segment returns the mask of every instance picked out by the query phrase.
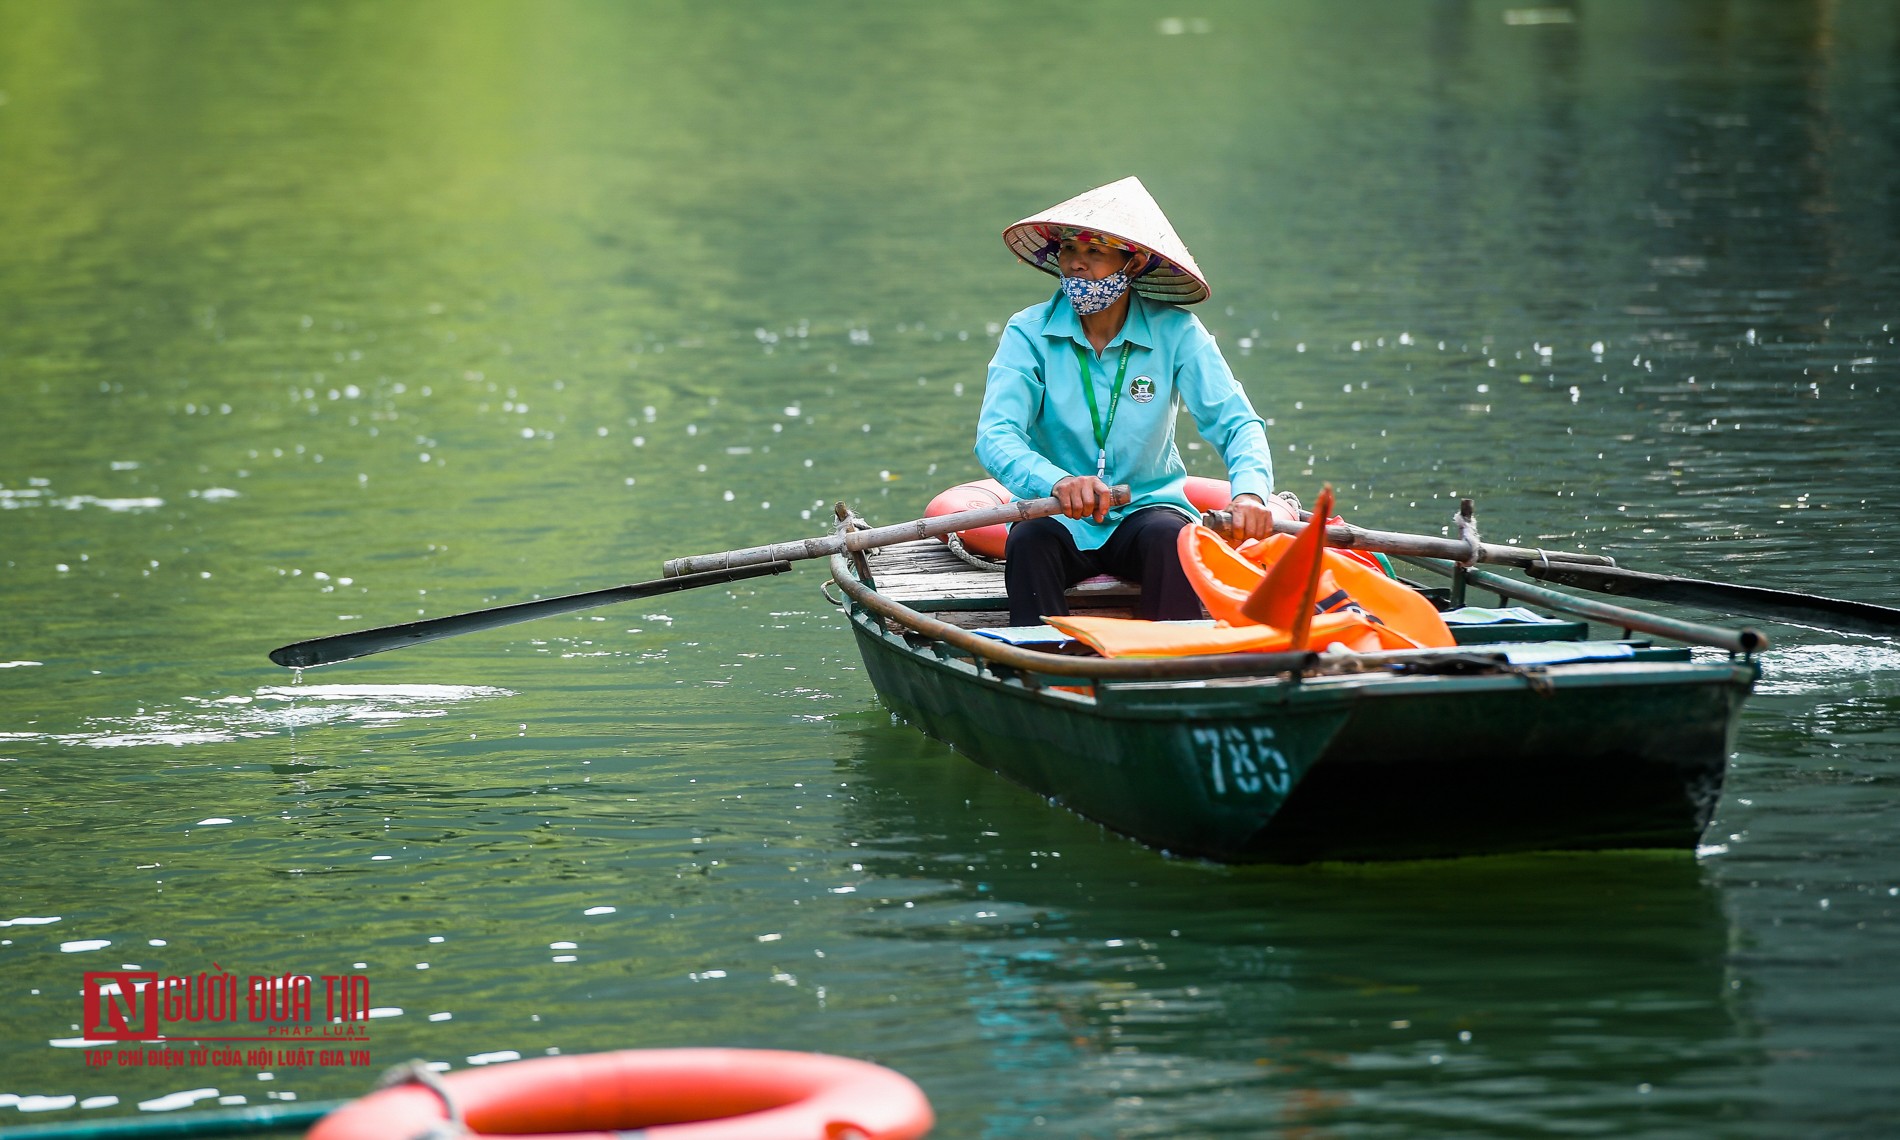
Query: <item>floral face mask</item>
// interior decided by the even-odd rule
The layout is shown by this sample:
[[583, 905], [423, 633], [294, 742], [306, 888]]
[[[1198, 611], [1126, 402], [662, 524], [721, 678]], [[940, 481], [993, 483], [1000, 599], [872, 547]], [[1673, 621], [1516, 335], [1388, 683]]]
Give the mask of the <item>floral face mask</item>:
[[1102, 279], [1092, 280], [1065, 276], [1061, 278], [1061, 287], [1078, 315], [1088, 315], [1103, 311], [1117, 301], [1129, 288], [1129, 278], [1125, 271], [1119, 271]]

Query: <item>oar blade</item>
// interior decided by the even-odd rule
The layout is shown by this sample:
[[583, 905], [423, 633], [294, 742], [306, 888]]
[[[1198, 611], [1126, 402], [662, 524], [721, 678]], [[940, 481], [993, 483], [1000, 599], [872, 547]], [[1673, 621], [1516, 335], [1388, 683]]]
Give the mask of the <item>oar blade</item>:
[[311, 668], [441, 639], [566, 612], [562, 610], [542, 610], [520, 615], [509, 615], [507, 607], [500, 611], [486, 610], [309, 640], [272, 650], [268, 656], [274, 663], [287, 668]]
[[1553, 563], [1549, 565], [1533, 564], [1525, 572], [1533, 578], [1600, 593], [1684, 605], [1707, 610], [1728, 612], [1807, 628], [1890, 637], [1900, 636], [1900, 609], [1849, 600], [1778, 589], [1641, 572], [1619, 568], [1577, 566]]
[[290, 644], [269, 652], [272, 662], [287, 668], [300, 669], [326, 665], [432, 641], [610, 604], [789, 571], [790, 562], [777, 562], [684, 575], [360, 631], [356, 631]]

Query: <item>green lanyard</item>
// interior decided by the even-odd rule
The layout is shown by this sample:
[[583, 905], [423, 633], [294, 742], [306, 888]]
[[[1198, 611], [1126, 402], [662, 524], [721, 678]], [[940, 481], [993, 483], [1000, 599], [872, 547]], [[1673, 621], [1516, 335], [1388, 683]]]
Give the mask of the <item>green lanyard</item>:
[[1104, 478], [1106, 470], [1106, 441], [1116, 413], [1133, 343], [1125, 340], [1120, 356], [1119, 365], [1113, 387], [1106, 424], [1101, 420], [1093, 387], [1093, 376], [1088, 353], [1078, 344], [1071, 341], [1081, 372], [1084, 390], [1098, 449], [1097, 478]]

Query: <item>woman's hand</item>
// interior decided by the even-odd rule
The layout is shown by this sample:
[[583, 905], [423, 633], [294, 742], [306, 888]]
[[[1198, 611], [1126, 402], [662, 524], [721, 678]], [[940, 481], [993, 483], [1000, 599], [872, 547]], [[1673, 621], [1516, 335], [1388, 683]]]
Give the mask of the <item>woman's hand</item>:
[[1273, 533], [1273, 517], [1263, 501], [1255, 494], [1245, 493], [1234, 497], [1229, 505], [1233, 540], [1236, 545], [1244, 540], [1265, 538]]
[[1105, 521], [1107, 512], [1113, 504], [1111, 487], [1102, 480], [1093, 476], [1071, 476], [1056, 482], [1052, 488], [1053, 495], [1060, 501], [1065, 515], [1071, 518], [1093, 517], [1098, 523]]

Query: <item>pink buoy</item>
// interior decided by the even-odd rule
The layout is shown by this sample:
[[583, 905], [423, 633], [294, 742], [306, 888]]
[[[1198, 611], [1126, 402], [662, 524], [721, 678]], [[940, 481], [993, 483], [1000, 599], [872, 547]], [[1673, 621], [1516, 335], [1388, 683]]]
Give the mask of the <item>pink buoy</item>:
[[[1010, 493], [994, 479], [982, 479], [957, 485], [938, 494], [926, 508], [925, 517], [930, 518], [969, 510], [984, 509], [1005, 505], [1013, 499]], [[1003, 559], [1009, 530], [1006, 524], [994, 525], [957, 532], [964, 549], [992, 559]]]

